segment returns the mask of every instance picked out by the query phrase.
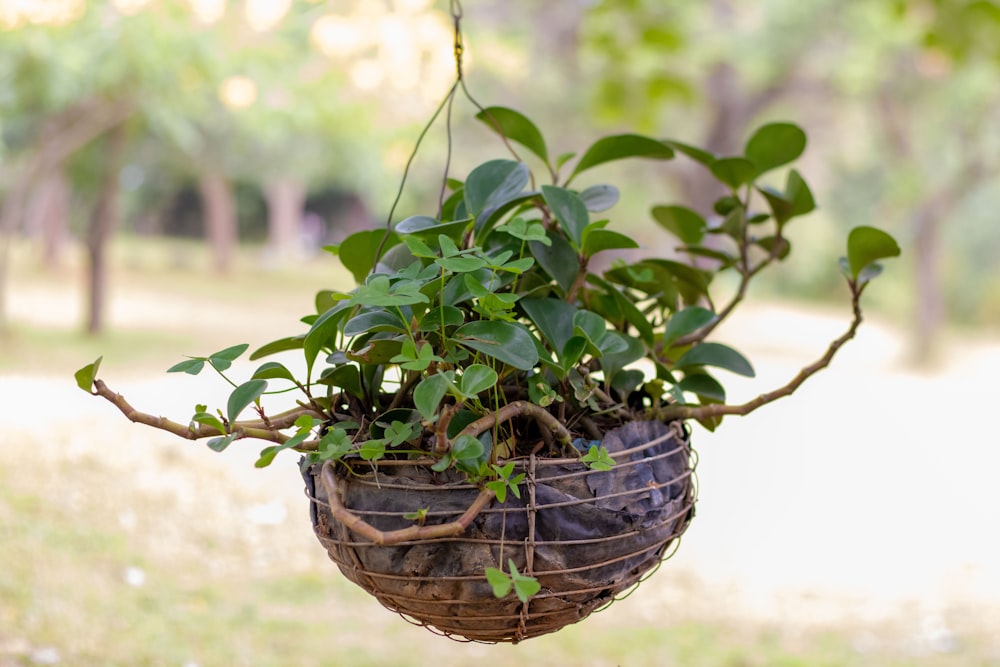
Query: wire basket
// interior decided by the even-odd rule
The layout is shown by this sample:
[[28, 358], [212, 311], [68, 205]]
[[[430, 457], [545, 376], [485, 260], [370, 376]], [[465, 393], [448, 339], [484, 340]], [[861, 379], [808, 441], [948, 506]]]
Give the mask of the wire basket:
[[[314, 466], [304, 471], [315, 534], [345, 576], [378, 599], [380, 603], [413, 622], [453, 638], [486, 642], [514, 642], [549, 633], [581, 620], [628, 591], [658, 565], [693, 518], [696, 493], [693, 456], [686, 427], [681, 422], [648, 422], [634, 422], [608, 432], [602, 443], [617, 463], [608, 471], [592, 470], [575, 459], [549, 459], [532, 456], [517, 460], [515, 473], [526, 474], [518, 499], [509, 493], [503, 505], [494, 500], [472, 513], [482, 491], [454, 472], [438, 473], [423, 465], [362, 463], [350, 471], [343, 465]], [[357, 533], [342, 516], [348, 512], [381, 531], [398, 531], [414, 525], [413, 514], [424, 508], [427, 525], [450, 524], [462, 517], [469, 519], [460, 534], [381, 545]], [[487, 566], [507, 570], [508, 558], [513, 560], [519, 572], [536, 577], [542, 589], [524, 603], [512, 594], [498, 600], [484, 574]]]

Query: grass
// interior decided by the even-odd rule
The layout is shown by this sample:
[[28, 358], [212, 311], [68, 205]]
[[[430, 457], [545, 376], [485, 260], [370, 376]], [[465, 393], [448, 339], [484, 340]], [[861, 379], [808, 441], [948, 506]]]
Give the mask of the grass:
[[[749, 618], [729, 618], [721, 598], [717, 615], [687, 613], [683, 598], [699, 591], [673, 591], [677, 606], [651, 616], [640, 603], [645, 589], [582, 623], [521, 645], [488, 647], [451, 642], [405, 623], [340, 577], [310, 534], [299, 489], [287, 489], [292, 515], [280, 525], [253, 525], [242, 512], [268, 491], [254, 470], [232, 473], [202, 450], [162, 445], [145, 431], [100, 429], [125, 421], [113, 414], [106, 422], [60, 425], [17, 431], [10, 415], [0, 414], [0, 639], [0, 667], [25, 667], [58, 658], [59, 664], [78, 666], [269, 666], [462, 665], [601, 665], [710, 667], [919, 666], [1000, 665], [989, 638], [967, 638], [962, 651], [951, 654], [922, 653], [909, 649], [893, 628], [871, 628], [882, 640], [872, 646], [857, 646], [857, 627], [777, 627]], [[201, 249], [185, 244], [150, 247], [133, 240], [118, 247], [115, 295], [139, 315], [99, 338], [83, 337], [73, 317], [50, 312], [65, 292], [80, 289], [66, 278], [76, 267], [52, 276], [19, 261], [12, 288], [52, 297], [35, 305], [55, 321], [44, 325], [29, 317], [16, 318], [0, 349], [0, 388], [17, 388], [3, 377], [52, 374], [68, 381], [73, 370], [103, 353], [108, 374], [154, 375], [186, 352], [203, 353], [242, 339], [257, 345], [293, 326], [315, 289], [345, 281], [328, 263], [310, 262], [297, 271], [257, 271], [246, 254], [231, 277], [221, 279], [207, 271]]]

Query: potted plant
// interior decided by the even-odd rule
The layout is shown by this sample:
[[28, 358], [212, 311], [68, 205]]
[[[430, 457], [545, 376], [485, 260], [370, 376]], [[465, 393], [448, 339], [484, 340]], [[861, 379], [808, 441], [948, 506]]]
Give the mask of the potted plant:
[[[477, 116], [505, 140], [531, 153], [539, 174], [518, 156], [484, 161], [461, 181], [448, 178], [436, 214], [409, 216], [388, 228], [352, 234], [333, 250], [358, 281], [354, 290], [322, 289], [301, 330], [253, 351], [251, 361], [284, 354], [259, 366], [248, 378], [229, 379], [232, 363], [249, 349], [246, 344], [180, 362], [168, 370], [194, 374], [211, 367], [235, 386], [223, 410], [199, 404], [186, 424], [138, 411], [97, 377], [100, 359], [77, 372], [78, 386], [110, 401], [131, 419], [222, 450], [238, 440], [265, 440], [257, 465], [266, 466], [283, 450], [299, 451], [316, 534], [342, 572], [390, 608], [443, 633], [484, 641], [516, 641], [559, 629], [611, 601], [659, 565], [693, 517], [695, 494], [688, 422], [694, 419], [712, 431], [726, 415], [742, 415], [794, 391], [808, 377], [825, 367], [861, 324], [860, 296], [880, 270], [878, 261], [900, 253], [892, 237], [869, 226], [851, 230], [842, 264], [853, 315], [847, 331], [793, 379], [745, 404], [728, 404], [717, 370], [752, 377], [753, 367], [741, 353], [713, 339], [718, 326], [740, 308], [752, 279], [789, 256], [789, 222], [814, 210], [813, 195], [799, 171], [787, 168], [783, 188], [762, 184], [775, 169], [789, 165], [803, 153], [807, 136], [792, 123], [771, 123], [753, 132], [742, 155], [721, 157], [687, 144], [632, 134], [603, 137], [580, 154], [551, 157], [541, 132], [529, 119], [512, 109], [491, 106]], [[578, 176], [618, 159], [668, 160], [679, 154], [698, 163], [719, 181], [721, 196], [707, 215], [680, 205], [656, 205], [651, 217], [679, 242], [661, 257], [637, 254], [638, 243], [603, 216], [620, 195], [613, 185], [576, 186]], [[592, 268], [595, 255], [629, 251], [603, 271]], [[271, 407], [291, 390], [299, 399], [281, 412]], [[735, 279], [719, 286], [722, 273]]]

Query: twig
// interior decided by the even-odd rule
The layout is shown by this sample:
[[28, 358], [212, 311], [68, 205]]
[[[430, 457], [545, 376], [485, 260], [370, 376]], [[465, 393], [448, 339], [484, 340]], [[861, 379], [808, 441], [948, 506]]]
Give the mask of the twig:
[[525, 401], [516, 401], [500, 408], [494, 412], [469, 423], [458, 435], [469, 435], [475, 437], [503, 422], [508, 421], [517, 416], [529, 416], [550, 431], [562, 447], [572, 447], [572, 435], [557, 419], [541, 406]]
[[758, 408], [791, 394], [810, 377], [828, 366], [839, 349], [856, 335], [857, 330], [862, 322], [862, 313], [860, 307], [860, 297], [864, 286], [858, 287], [854, 281], [849, 281], [852, 294], [853, 321], [847, 331], [832, 342], [823, 356], [813, 363], [801, 369], [799, 373], [785, 385], [777, 389], [760, 395], [751, 401], [738, 405], [715, 404], [694, 406], [684, 405], [671, 405], [657, 411], [657, 416], [663, 420], [678, 419], [702, 419], [732, 415], [745, 416]]
[[[94, 383], [94, 394], [105, 398], [121, 411], [130, 421], [159, 429], [188, 440], [196, 440], [227, 434], [205, 424], [187, 425], [137, 410], [121, 395], [111, 390], [102, 380], [96, 379]], [[228, 432], [237, 434], [237, 438], [253, 438], [283, 444], [291, 437], [276, 429], [290, 427], [300, 415], [309, 414], [315, 417], [324, 417], [305, 407], [299, 407], [280, 414], [271, 420], [272, 428], [263, 427], [263, 422], [259, 420], [232, 423]], [[313, 440], [302, 443], [294, 449], [302, 451], [311, 451], [317, 449], [318, 441]]]
[[495, 498], [495, 493], [489, 489], [482, 490], [466, 511], [455, 521], [437, 525], [415, 525], [392, 531], [381, 531], [365, 521], [345, 507], [341, 499], [342, 485], [335, 477], [332, 466], [328, 461], [323, 467], [321, 473], [321, 481], [326, 490], [331, 511], [332, 517], [348, 529], [368, 539], [378, 545], [393, 545], [408, 541], [455, 536], [464, 532], [475, 518]]

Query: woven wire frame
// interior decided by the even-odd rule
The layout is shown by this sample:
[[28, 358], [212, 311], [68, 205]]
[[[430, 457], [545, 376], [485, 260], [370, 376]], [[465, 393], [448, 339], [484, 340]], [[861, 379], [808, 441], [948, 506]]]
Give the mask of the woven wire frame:
[[[616, 475], [628, 474], [628, 468], [668, 461], [677, 472], [668, 479], [653, 480], [638, 488], [615, 488], [607, 493], [588, 493], [587, 478], [601, 474], [572, 459], [546, 459], [533, 456], [515, 460], [515, 474], [525, 473], [520, 506], [495, 503], [483, 510], [469, 529], [459, 536], [409, 541], [387, 546], [377, 545], [355, 534], [332, 518], [327, 493], [336, 491], [347, 505], [353, 494], [395, 494], [403, 505], [390, 510], [350, 507], [351, 511], [380, 528], [405, 526], [402, 514], [424, 509], [427, 523], [445, 523], [458, 517], [480, 489], [466, 482], [421, 483], [394, 464], [381, 471], [376, 462], [367, 474], [338, 465], [338, 489], [326, 489], [315, 471], [311, 485], [307, 482], [317, 537], [345, 576], [409, 622], [455, 640], [489, 643], [515, 642], [560, 630], [629, 595], [678, 549], [680, 537], [693, 518], [697, 492], [695, 470], [698, 458], [690, 447], [688, 430], [681, 422], [671, 422], [664, 434], [614, 454]], [[598, 505], [629, 503], [652, 494], [666, 495], [666, 504], [649, 520], [616, 533], [568, 538], [549, 534], [561, 532], [556, 519], [564, 512], [607, 512]], [[537, 578], [543, 588], [524, 604], [512, 594], [498, 600], [485, 577], [485, 566], [505, 569], [508, 558], [513, 559], [521, 573]], [[535, 495], [540, 486], [572, 490], [555, 501], [539, 500]], [[437, 479], [419, 465], [409, 472], [428, 479]]]

